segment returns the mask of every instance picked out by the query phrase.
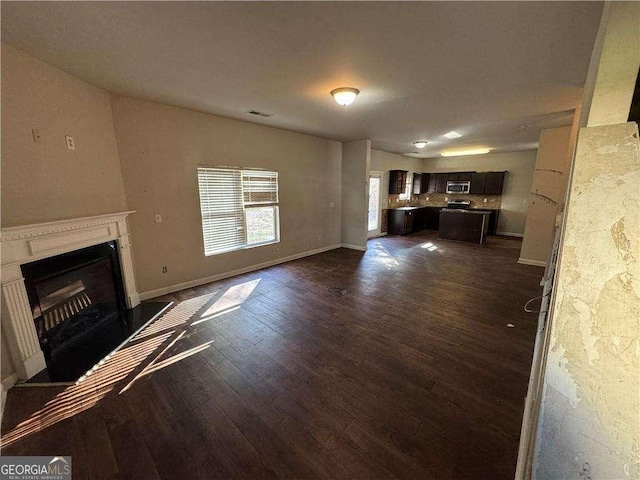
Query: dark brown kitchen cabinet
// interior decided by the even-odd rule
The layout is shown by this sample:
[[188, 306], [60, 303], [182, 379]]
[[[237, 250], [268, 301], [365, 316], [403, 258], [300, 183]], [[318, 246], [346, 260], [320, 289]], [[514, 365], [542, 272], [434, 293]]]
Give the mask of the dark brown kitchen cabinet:
[[406, 182], [408, 172], [401, 170], [390, 170], [389, 175], [389, 194], [400, 194], [404, 193]]
[[424, 207], [422, 214], [422, 223], [424, 229], [434, 230], [438, 230], [439, 226], [439, 215], [442, 208], [438, 207]]
[[448, 174], [448, 181], [469, 181], [471, 180], [472, 172], [454, 172], [456, 173], [452, 173]]
[[470, 185], [470, 189], [469, 194], [483, 194], [485, 186], [486, 174], [485, 172], [475, 172], [471, 174]]
[[401, 209], [392, 209], [388, 210], [388, 233], [398, 235], [402, 235], [410, 233], [414, 231], [414, 220], [416, 209]]
[[439, 193], [446, 193], [448, 178], [448, 174], [436, 174], [436, 192]]
[[423, 193], [421, 189], [422, 185], [422, 175], [424, 174], [418, 173], [414, 173], [413, 176], [413, 187], [412, 192], [414, 195], [418, 195], [421, 193]]
[[429, 178], [427, 188], [427, 193], [437, 193], [437, 174], [433, 173], [431, 173], [430, 175], [429, 173]]
[[429, 181], [430, 173], [414, 173], [413, 178], [413, 189], [412, 193], [415, 195], [423, 194], [428, 192], [429, 185]]
[[498, 222], [500, 210], [491, 210], [490, 212], [488, 230], [488, 235], [495, 235], [497, 234]]
[[483, 193], [489, 195], [502, 195], [505, 173], [507, 172], [486, 172], [484, 191]]

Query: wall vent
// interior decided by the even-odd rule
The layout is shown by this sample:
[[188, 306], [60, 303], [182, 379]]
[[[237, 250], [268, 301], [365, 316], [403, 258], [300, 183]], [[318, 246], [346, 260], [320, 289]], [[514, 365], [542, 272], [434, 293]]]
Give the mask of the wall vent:
[[251, 110], [246, 113], [256, 116], [261, 116], [259, 117], [269, 118], [273, 116], [273, 114], [270, 114], [257, 111], [253, 110]]

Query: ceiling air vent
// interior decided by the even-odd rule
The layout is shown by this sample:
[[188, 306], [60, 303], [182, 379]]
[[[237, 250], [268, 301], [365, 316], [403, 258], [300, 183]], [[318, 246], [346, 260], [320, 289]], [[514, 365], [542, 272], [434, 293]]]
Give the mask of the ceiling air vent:
[[273, 116], [272, 114], [265, 113], [253, 110], [249, 111], [247, 113], [252, 115], [267, 118], [269, 118]]

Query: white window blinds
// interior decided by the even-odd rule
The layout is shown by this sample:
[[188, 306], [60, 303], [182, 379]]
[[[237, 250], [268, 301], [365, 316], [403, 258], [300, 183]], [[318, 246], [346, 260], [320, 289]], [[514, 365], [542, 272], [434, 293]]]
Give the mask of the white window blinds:
[[198, 179], [205, 255], [213, 255], [243, 248], [277, 242], [279, 238], [278, 192], [278, 172], [255, 170], [241, 170], [207, 167], [198, 167]]
[[253, 205], [278, 204], [278, 173], [269, 171], [247, 170], [243, 170], [242, 174], [244, 201], [245, 205]]

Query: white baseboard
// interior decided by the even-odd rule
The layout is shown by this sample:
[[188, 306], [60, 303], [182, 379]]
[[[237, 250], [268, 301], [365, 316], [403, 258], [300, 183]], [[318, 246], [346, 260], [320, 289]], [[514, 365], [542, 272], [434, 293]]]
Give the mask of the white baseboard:
[[497, 233], [496, 231], [496, 235], [507, 236], [516, 237], [520, 237], [520, 238], [524, 237], [524, 234], [520, 233], [508, 232], [502, 232], [498, 231]]
[[0, 386], [0, 422], [4, 411], [4, 407], [6, 402], [7, 391], [14, 386], [18, 380], [18, 377], [16, 373], [14, 373], [2, 379]]
[[365, 247], [364, 247], [352, 244], [343, 243], [342, 242], [341, 247], [355, 250], [360, 251], [366, 251], [367, 249], [366, 245]]
[[139, 297], [141, 301], [150, 299], [182, 290], [187, 289], [239, 275], [295, 260], [309, 256], [314, 255], [339, 248], [345, 245], [339, 244], [328, 246], [309, 251], [284, 257], [259, 264], [211, 276], [156, 289], [139, 293]]
[[520, 258], [518, 260], [518, 264], [522, 264], [535, 266], [546, 267], [547, 263], [544, 261], [533, 260]]

